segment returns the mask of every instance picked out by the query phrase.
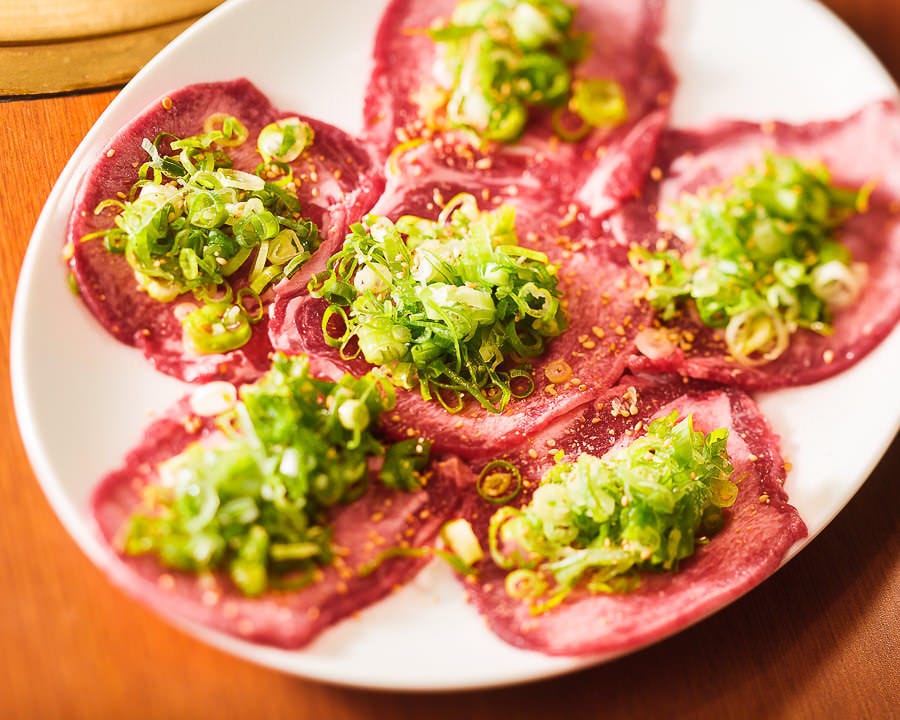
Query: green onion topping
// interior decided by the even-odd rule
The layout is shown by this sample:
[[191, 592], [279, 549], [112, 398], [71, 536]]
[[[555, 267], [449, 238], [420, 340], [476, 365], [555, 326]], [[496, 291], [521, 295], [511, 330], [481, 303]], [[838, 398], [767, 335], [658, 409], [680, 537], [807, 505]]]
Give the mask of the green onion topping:
[[484, 139], [506, 142], [515, 141], [525, 128], [531, 107], [556, 108], [557, 112], [568, 112], [578, 119], [581, 129], [574, 134], [554, 117], [554, 126], [562, 139], [575, 141], [595, 127], [613, 127], [627, 118], [624, 93], [616, 81], [604, 79], [573, 81], [571, 68], [585, 54], [585, 38], [573, 31], [574, 6], [559, 0], [463, 0], [457, 4], [451, 17], [442, 24], [429, 30], [430, 37], [441, 46], [440, 84], [432, 103], [434, 112], [443, 111], [450, 126], [470, 129]]
[[[259, 135], [259, 150], [264, 160], [253, 174], [235, 169], [227, 149], [245, 143], [249, 133], [236, 117], [216, 113], [207, 119], [203, 133], [182, 139], [163, 133], [154, 142], [144, 139], [142, 146], [150, 158], [140, 168], [128, 200], [109, 199], [100, 203], [94, 212], [99, 213], [112, 206], [117, 212], [113, 228], [86, 235], [83, 240], [102, 237], [108, 251], [124, 255], [134, 271], [138, 286], [159, 302], [170, 302], [189, 292], [199, 306], [183, 320], [187, 348], [200, 353], [220, 353], [238, 348], [250, 339], [252, 325], [262, 318], [261, 294], [276, 281], [295, 272], [320, 244], [317, 225], [302, 217], [291, 168], [285, 164], [298, 156], [312, 142], [312, 129], [295, 117], [269, 124]], [[235, 294], [231, 278], [241, 269], [247, 286]], [[164, 156], [159, 149], [166, 139], [173, 154]], [[245, 301], [251, 295], [250, 309]]]
[[481, 497], [489, 502], [497, 504], [505, 504], [517, 496], [521, 488], [522, 481], [521, 474], [515, 466], [505, 460], [494, 460], [485, 465], [480, 472], [476, 485], [476, 490]]
[[134, 555], [152, 553], [167, 567], [197, 573], [225, 569], [241, 593], [255, 596], [271, 588], [299, 586], [311, 580], [317, 567], [331, 563], [333, 551], [325, 509], [357, 499], [366, 491], [373, 458], [384, 458], [378, 478], [384, 485], [403, 490], [420, 489], [430, 447], [423, 439], [386, 446], [371, 433], [379, 414], [394, 407], [394, 388], [372, 372], [356, 379], [348, 374], [336, 383], [312, 378], [307, 358], [275, 355], [271, 370], [254, 384], [241, 386], [239, 401], [215, 417], [224, 437], [217, 444], [195, 444], [159, 467], [160, 483], [146, 487], [144, 507], [130, 518], [125, 533], [124, 552]]
[[646, 296], [664, 321], [676, 317], [685, 302], [692, 301], [703, 323], [714, 328], [722, 328], [730, 355], [744, 365], [768, 363], [780, 356], [789, 345], [791, 335], [801, 327], [823, 334], [830, 334], [832, 313], [855, 302], [864, 281], [864, 266], [852, 262], [849, 250], [834, 237], [840, 225], [855, 212], [865, 211], [871, 186], [855, 191], [832, 187], [828, 170], [822, 164], [804, 164], [792, 157], [768, 155], [762, 168], [752, 168], [725, 187], [684, 198], [675, 208], [676, 233], [684, 233], [695, 241], [693, 249], [682, 256], [672, 250], [653, 252], [635, 246], [630, 253], [631, 264], [650, 279]]
[[528, 369], [510, 359], [536, 357], [544, 351], [548, 339], [560, 334], [566, 327], [554, 270], [543, 253], [518, 246], [512, 206], [502, 206], [493, 211], [480, 211], [473, 196], [464, 193], [449, 201], [436, 221], [410, 216], [401, 217], [395, 224], [384, 217], [369, 217], [354, 226], [342, 249], [328, 260], [327, 269], [310, 280], [309, 292], [330, 302], [322, 322], [326, 341], [349, 359], [361, 354], [367, 362], [382, 367], [396, 385], [409, 388], [417, 382], [424, 400], [436, 399], [451, 413], [462, 409], [465, 396], [471, 396], [490, 412], [503, 412], [511, 398], [528, 396], [535, 385]]
[[301, 155], [311, 144], [314, 138], [314, 132], [309, 124], [295, 117], [281, 119], [268, 125], [261, 131], [257, 141], [257, 147], [260, 154], [266, 162], [273, 160], [284, 163], [291, 162]]
[[698, 541], [722, 527], [721, 509], [733, 505], [738, 488], [730, 479], [733, 469], [726, 451], [728, 429], [718, 429], [706, 434], [693, 428], [692, 415], [678, 422], [676, 412], [650, 423], [646, 435], [601, 457], [583, 453], [573, 462], [558, 462], [545, 475], [529, 503], [521, 509], [505, 506], [492, 515], [489, 530], [489, 546], [494, 563], [511, 572], [506, 587], [512, 596], [528, 600], [534, 612], [542, 612], [561, 602], [580, 583], [590, 592], [616, 592], [633, 588], [639, 581], [639, 570], [677, 570], [679, 561], [692, 555]]

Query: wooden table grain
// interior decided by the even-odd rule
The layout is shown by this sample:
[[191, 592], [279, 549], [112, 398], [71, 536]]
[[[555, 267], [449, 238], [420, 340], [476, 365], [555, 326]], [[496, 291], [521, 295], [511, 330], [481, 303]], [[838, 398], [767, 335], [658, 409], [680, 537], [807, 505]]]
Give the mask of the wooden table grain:
[[[900, 649], [898, 645], [900, 586], [897, 479], [900, 474], [900, 442], [896, 442], [851, 503], [808, 549], [747, 597], [684, 633], [626, 658], [558, 679], [513, 688], [465, 693], [406, 695], [348, 689], [306, 681], [253, 666], [194, 641], [117, 592], [78, 550], [50, 509], [29, 466], [16, 427], [8, 379], [0, 389], [0, 715], [4, 718], [309, 718], [475, 718], [561, 717], [572, 718], [900, 718]], [[55, 179], [79, 141], [116, 93], [109, 92], [0, 103], [0, 293], [0, 372], [8, 378], [9, 323], [17, 277], [34, 223]], [[827, 0], [881, 57], [895, 78], [900, 78], [900, 2], [896, 0]]]

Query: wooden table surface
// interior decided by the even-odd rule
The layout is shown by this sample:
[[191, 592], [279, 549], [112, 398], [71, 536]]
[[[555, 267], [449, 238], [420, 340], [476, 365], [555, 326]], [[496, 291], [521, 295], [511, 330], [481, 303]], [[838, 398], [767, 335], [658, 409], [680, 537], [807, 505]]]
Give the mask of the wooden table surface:
[[[42, 494], [19, 440], [7, 379], [0, 390], [0, 509], [0, 718], [200, 718], [204, 717], [313, 718], [450, 718], [585, 717], [729, 718], [752, 717], [844, 718], [900, 718], [900, 613], [900, 582], [897, 479], [900, 474], [900, 445], [897, 441], [848, 507], [803, 553], [747, 597], [690, 630], [624, 659], [551, 681], [497, 690], [441, 695], [406, 695], [340, 688], [294, 678], [254, 666], [197, 643], [113, 589], [67, 536]], [[18, 273], [35, 220], [64, 163], [116, 91], [0, 103], [0, 237], [4, 251], [0, 257], [0, 371], [8, 378], [8, 328]], [[894, 77], [900, 79], [900, 2], [896, 0], [827, 0], [882, 58]]]

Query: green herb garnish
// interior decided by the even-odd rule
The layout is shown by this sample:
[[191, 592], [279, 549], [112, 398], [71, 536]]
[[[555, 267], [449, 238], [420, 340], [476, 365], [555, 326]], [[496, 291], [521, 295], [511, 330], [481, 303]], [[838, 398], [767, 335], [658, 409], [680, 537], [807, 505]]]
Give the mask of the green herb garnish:
[[[595, 127], [611, 127], [619, 124], [628, 117], [624, 94], [617, 82], [604, 79], [573, 81], [571, 68], [584, 55], [585, 39], [573, 32], [574, 6], [559, 0], [465, 0], [458, 3], [451, 17], [444, 24], [429, 30], [430, 37], [441, 46], [441, 84], [433, 111], [442, 111], [451, 127], [469, 128], [484, 139], [507, 142], [516, 140], [524, 130], [532, 107], [555, 108], [554, 127], [564, 140], [577, 140]], [[568, 127], [561, 119], [566, 110], [579, 121], [575, 128]]]
[[506, 586], [512, 596], [530, 600], [533, 612], [542, 612], [561, 602], [581, 582], [590, 592], [615, 592], [633, 588], [639, 581], [639, 571], [677, 569], [679, 561], [692, 555], [699, 537], [710, 534], [722, 527], [721, 509], [733, 505], [738, 488], [730, 479], [733, 469], [726, 451], [727, 429], [718, 429], [706, 434], [693, 428], [692, 415], [678, 422], [677, 412], [651, 422], [645, 435], [600, 457], [584, 453], [572, 462], [559, 462], [546, 473], [530, 502], [522, 508], [503, 507], [492, 516], [489, 532], [490, 551], [496, 565], [511, 571]]
[[[528, 369], [509, 360], [513, 355], [526, 359], [542, 354], [548, 340], [566, 329], [555, 273], [545, 254], [519, 246], [514, 224], [514, 207], [502, 206], [493, 211], [480, 211], [473, 196], [464, 193], [449, 201], [436, 221], [410, 216], [401, 217], [395, 224], [382, 217], [370, 217], [353, 227], [342, 249], [329, 260], [327, 270], [310, 280], [309, 292], [330, 302], [322, 322], [326, 340], [348, 360], [361, 354], [367, 362], [382, 367], [397, 386], [411, 388], [417, 382], [424, 400], [435, 398], [450, 412], [461, 411], [465, 395], [471, 396], [490, 412], [503, 412], [512, 397], [524, 397], [531, 393], [535, 385]], [[333, 321], [340, 320], [337, 332]]]
[[508, 503], [516, 497], [521, 489], [522, 483], [521, 473], [514, 465], [504, 460], [493, 460], [486, 464], [481, 471], [476, 482], [476, 490], [481, 498], [487, 501], [498, 505]]
[[768, 155], [762, 168], [752, 168], [723, 188], [684, 198], [675, 208], [676, 232], [683, 232], [695, 242], [691, 251], [683, 256], [673, 251], [652, 252], [635, 246], [630, 253], [631, 264], [650, 279], [646, 296], [663, 321], [673, 319], [690, 300], [707, 326], [725, 329], [725, 341], [732, 356], [744, 365], [753, 365], [772, 361], [785, 352], [792, 334], [802, 327], [826, 335], [832, 332], [831, 312], [854, 303], [864, 281], [859, 267], [854, 265], [848, 249], [834, 237], [839, 226], [855, 212], [864, 211], [871, 187], [855, 191], [832, 187], [826, 166], [819, 164], [805, 164], [791, 157]]
[[[102, 237], [108, 251], [124, 255], [134, 271], [139, 287], [155, 299], [165, 303], [189, 292], [200, 306], [182, 320], [188, 349], [201, 353], [218, 353], [236, 349], [250, 340], [251, 326], [263, 317], [260, 295], [277, 280], [290, 275], [307, 260], [320, 243], [317, 225], [303, 218], [289, 162], [312, 142], [312, 128], [295, 117], [270, 124], [260, 132], [258, 150], [264, 160], [253, 174], [233, 169], [228, 149], [245, 143], [249, 131], [233, 116], [212, 115], [201, 134], [181, 139], [163, 133], [154, 142], [144, 139], [142, 146], [150, 158], [140, 168], [129, 200], [109, 199], [98, 204], [96, 214], [110, 207], [117, 208], [114, 227], [84, 236], [82, 240]], [[244, 270], [243, 286], [237, 291], [231, 280], [239, 270]], [[174, 154], [161, 155], [159, 148], [166, 139]]]
[[218, 444], [195, 444], [160, 467], [160, 484], [147, 487], [144, 507], [128, 521], [123, 550], [130, 555], [153, 553], [168, 567], [198, 573], [224, 568], [242, 593], [256, 596], [271, 587], [287, 587], [310, 581], [316, 568], [331, 563], [333, 552], [325, 509], [360, 498], [368, 486], [372, 458], [384, 458], [378, 477], [384, 485], [401, 490], [419, 489], [424, 481], [421, 472], [428, 460], [429, 442], [411, 439], [388, 447], [372, 434], [372, 427], [381, 412], [392, 409], [395, 396], [391, 385], [372, 373], [356, 379], [348, 374], [335, 383], [312, 378], [306, 357], [289, 358], [276, 353], [271, 370], [256, 383], [242, 386], [237, 404], [216, 418], [224, 436]]

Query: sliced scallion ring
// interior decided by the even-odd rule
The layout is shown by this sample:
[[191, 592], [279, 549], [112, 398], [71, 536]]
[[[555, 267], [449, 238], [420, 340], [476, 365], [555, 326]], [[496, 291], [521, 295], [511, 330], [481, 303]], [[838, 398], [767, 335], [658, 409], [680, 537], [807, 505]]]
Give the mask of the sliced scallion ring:
[[314, 139], [314, 131], [308, 123], [295, 117], [281, 119], [264, 127], [259, 135], [257, 143], [259, 153], [267, 163], [271, 160], [284, 163], [289, 163], [297, 159], [312, 143]]
[[767, 306], [760, 305], [735, 315], [730, 319], [725, 331], [726, 343], [735, 359], [742, 364], [749, 366], [765, 364], [779, 357], [789, 345], [789, 334], [782, 318]]
[[570, 109], [580, 117], [591, 127], [613, 127], [622, 123], [628, 116], [627, 102], [622, 86], [613, 80], [605, 79], [589, 78], [575, 81], [571, 98], [569, 104]]
[[544, 594], [548, 588], [548, 584], [537, 571], [523, 568], [518, 568], [509, 573], [504, 580], [504, 587], [508, 595], [514, 599], [521, 600], [532, 600]]
[[572, 111], [567, 107], [555, 108], [551, 116], [551, 122], [555, 133], [563, 140], [567, 142], [577, 142], [585, 138], [591, 132], [592, 127], [583, 117]]
[[247, 139], [249, 135], [248, 129], [234, 116], [224, 113], [214, 113], [208, 116], [204, 122], [204, 133], [220, 133], [221, 137], [216, 140], [217, 144], [224, 147], [235, 147], [244, 143]]
[[205, 304], [187, 315], [182, 322], [184, 330], [192, 348], [200, 354], [224, 353], [241, 347], [249, 341], [252, 333], [251, 323], [242, 306], [226, 303]]
[[513, 465], [507, 461], [501, 460], [494, 460], [485, 465], [479, 474], [476, 484], [476, 490], [480, 497], [491, 503], [498, 504], [506, 504], [515, 498], [521, 490], [522, 480], [520, 471]]

